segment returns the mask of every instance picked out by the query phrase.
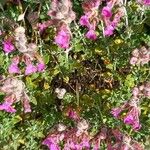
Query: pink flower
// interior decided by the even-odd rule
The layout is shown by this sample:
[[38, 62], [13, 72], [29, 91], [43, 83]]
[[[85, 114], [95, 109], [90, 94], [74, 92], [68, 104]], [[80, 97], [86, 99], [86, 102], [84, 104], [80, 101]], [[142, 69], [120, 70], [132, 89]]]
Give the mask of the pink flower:
[[19, 70], [18, 65], [12, 64], [11, 64], [8, 69], [8, 70], [10, 74], [13, 73], [18, 73], [19, 75], [20, 71], [20, 68]]
[[68, 29], [61, 29], [58, 33], [55, 38], [55, 43], [60, 46], [60, 47], [65, 49], [69, 47], [70, 39], [70, 35], [68, 31], [66, 30]]
[[122, 110], [121, 108], [114, 108], [111, 110], [111, 114], [116, 118], [118, 117]]
[[4, 111], [12, 113], [16, 112], [16, 110], [11, 106], [14, 102], [16, 100], [12, 97], [14, 96], [7, 96], [9, 97], [5, 97], [5, 100], [3, 104], [0, 104], [0, 110], [4, 110]]
[[132, 53], [132, 56], [130, 60], [130, 64], [135, 65], [142, 65], [147, 64], [150, 60], [150, 50], [143, 46], [144, 47], [142, 47], [139, 49], [134, 49]]
[[5, 110], [7, 112], [13, 113], [17, 111], [8, 103], [4, 102], [3, 104], [0, 104], [0, 110]]
[[[80, 19], [80, 21], [79, 21], [82, 26], [86, 26], [89, 30], [86, 34], [85, 36], [90, 39], [95, 40], [97, 37], [95, 31], [97, 25], [99, 21], [98, 14], [99, 9], [98, 11], [98, 9], [101, 1], [99, 0], [94, 0], [90, 1], [87, 1], [83, 2], [82, 7], [84, 11], [85, 16], [84, 14]], [[91, 15], [94, 14], [96, 15]]]
[[20, 70], [18, 66], [19, 62], [19, 56], [15, 57], [12, 59], [12, 62], [8, 69], [9, 73], [18, 73], [19, 75], [20, 71]]
[[97, 36], [94, 30], [90, 30], [86, 33], [86, 37], [89, 39], [96, 40]]
[[133, 65], [135, 65], [137, 63], [138, 59], [139, 58], [133, 57], [130, 59], [130, 64]]
[[[111, 112], [115, 118], [118, 118], [119, 114], [124, 111], [127, 111], [127, 113], [125, 117], [123, 119], [124, 123], [130, 125], [131, 125], [134, 130], [139, 130], [141, 127], [139, 120], [140, 112], [140, 107], [138, 106], [139, 100], [138, 98], [133, 95], [133, 96], [130, 101], [125, 103], [121, 106], [118, 108], [111, 109], [113, 110]], [[123, 117], [120, 114], [121, 118]]]
[[102, 16], [105, 17], [110, 18], [112, 15], [111, 8], [107, 6], [105, 7], [103, 7], [102, 12]]
[[9, 53], [15, 50], [15, 48], [13, 44], [12, 44], [10, 40], [7, 40], [3, 42], [3, 49], [5, 53]]
[[25, 71], [25, 75], [29, 75], [33, 73], [36, 73], [37, 71], [36, 65], [35, 67], [33, 64], [28, 64], [26, 67]]
[[150, 5], [150, 0], [138, 0], [138, 2], [144, 5]]
[[37, 66], [38, 73], [39, 72], [43, 72], [45, 69], [46, 68], [44, 63], [39, 63]]
[[60, 148], [57, 143], [57, 136], [56, 138], [54, 134], [54, 137], [52, 136], [45, 139], [42, 143], [44, 145], [48, 146], [49, 150], [60, 150]]
[[47, 27], [48, 27], [46, 23], [47, 22], [42, 22], [44, 23], [38, 23], [37, 26], [41, 34]]
[[105, 36], [109, 36], [113, 34], [114, 28], [112, 25], [109, 25], [109, 27], [108, 25], [104, 31], [104, 34]]
[[25, 74], [26, 75], [27, 75], [37, 72], [37, 67], [33, 65], [31, 60], [30, 57], [26, 56], [24, 56], [24, 60], [26, 65]]
[[119, 8], [121, 9], [118, 9], [118, 11], [114, 16], [114, 17], [113, 21], [110, 21], [109, 17], [111, 17], [111, 7], [106, 6], [105, 8], [104, 6], [103, 15], [104, 17], [105, 15], [104, 19], [106, 27], [106, 29], [105, 29], [103, 34], [106, 36], [110, 36], [114, 33], [113, 32], [117, 26], [120, 21], [121, 18], [124, 14], [123, 9]]
[[76, 121], [80, 119], [79, 115], [73, 108], [69, 108], [66, 113], [67, 116], [71, 119], [77, 120]]
[[144, 0], [143, 4], [144, 3], [146, 5], [150, 5], [150, 0]]
[[90, 23], [87, 16], [85, 15], [81, 17], [79, 23], [83, 26], [87, 26], [85, 27], [90, 28]]
[[140, 111], [139, 111], [138, 107], [133, 107], [133, 109], [132, 107], [130, 111], [129, 111], [124, 119], [124, 123], [128, 124], [132, 126], [134, 130], [139, 130], [141, 127], [139, 120]]
[[47, 20], [49, 21], [45, 21], [42, 23], [38, 23], [37, 26], [38, 30], [39, 28], [40, 33], [43, 33], [44, 31], [45, 30], [54, 23], [53, 22], [52, 20]]

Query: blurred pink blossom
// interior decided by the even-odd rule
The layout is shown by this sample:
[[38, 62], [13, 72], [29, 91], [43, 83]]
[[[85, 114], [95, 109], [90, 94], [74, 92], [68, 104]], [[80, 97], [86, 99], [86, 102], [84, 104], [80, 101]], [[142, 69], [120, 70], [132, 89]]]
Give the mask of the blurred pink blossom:
[[12, 44], [11, 40], [8, 39], [8, 40], [3, 41], [3, 49], [5, 53], [10, 53], [14, 51], [15, 49], [14, 45]]
[[69, 48], [70, 39], [70, 37], [71, 39], [70, 34], [67, 28], [67, 27], [64, 27], [60, 28], [60, 32], [59, 30], [57, 34], [55, 37], [55, 43], [59, 45], [60, 47], [65, 49], [68, 48]]
[[83, 26], [87, 26], [85, 27], [90, 28], [90, 23], [88, 19], [88, 16], [87, 15], [83, 15], [84, 16], [81, 16], [79, 23]]
[[147, 64], [150, 60], [150, 48], [147, 48], [143, 46], [144, 47], [142, 47], [138, 49], [134, 49], [131, 54], [130, 63], [132, 65], [142, 65]]
[[20, 71], [20, 70], [18, 66], [19, 62], [19, 56], [17, 56], [13, 58], [12, 61], [12, 62], [8, 69], [9, 73], [18, 73], [19, 75]]
[[87, 38], [92, 40], [96, 40], [97, 36], [94, 30], [89, 30], [86, 34], [86, 36]]
[[79, 22], [82, 26], [86, 26], [87, 27], [89, 31], [87, 32], [85, 36], [86, 36], [86, 38], [93, 40], [95, 40], [97, 38], [95, 30], [96, 30], [96, 27], [99, 21], [98, 14], [99, 9], [98, 11], [98, 9], [100, 5], [101, 1], [99, 0], [88, 0], [82, 3], [82, 7], [84, 11], [84, 15], [82, 16], [81, 17]]
[[28, 64], [26, 67], [25, 71], [25, 75], [29, 75], [30, 74], [38, 72], [37, 71], [36, 65], [35, 67], [33, 64]]
[[140, 112], [140, 107], [138, 105], [139, 99], [135, 97], [132, 97], [130, 101], [128, 102], [127, 102], [121, 106], [113, 109], [112, 110], [111, 112], [115, 118], [119, 118], [120, 115], [121, 117], [120, 113], [124, 111], [127, 111], [127, 113], [124, 117], [123, 120], [125, 124], [131, 125], [134, 130], [139, 130], [141, 127], [139, 120]]
[[39, 72], [43, 72], [44, 71], [46, 67], [44, 63], [38, 63], [37, 68], [38, 73]]
[[105, 7], [103, 7], [102, 12], [102, 16], [105, 17], [110, 18], [112, 15], [111, 8], [107, 6]]
[[148, 5], [149, 7], [150, 3], [150, 0], [137, 0], [138, 2], [144, 5]]
[[2, 82], [1, 83], [2, 85], [0, 87], [0, 91], [5, 93], [6, 95], [4, 99], [4, 103], [2, 104], [0, 104], [0, 110], [4, 110], [4, 111], [12, 113], [17, 111], [14, 109], [12, 105], [17, 102], [20, 101], [21, 101], [22, 105], [23, 105], [24, 111], [25, 113], [30, 112], [31, 112], [31, 110], [29, 102], [29, 98], [27, 94], [26, 95], [26, 91], [24, 83], [20, 80], [17, 79], [17, 78], [11, 77], [13, 78], [8, 78]]

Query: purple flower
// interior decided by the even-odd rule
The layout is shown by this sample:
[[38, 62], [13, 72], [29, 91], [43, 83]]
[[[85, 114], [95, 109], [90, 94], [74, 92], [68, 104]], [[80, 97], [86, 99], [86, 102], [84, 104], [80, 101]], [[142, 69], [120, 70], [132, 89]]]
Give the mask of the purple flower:
[[111, 113], [116, 119], [118, 117], [122, 110], [121, 108], [113, 108], [111, 112]]
[[4, 111], [12, 113], [16, 112], [16, 111], [9, 103], [5, 102], [2, 104], [0, 104], [0, 110], [4, 110]]
[[90, 28], [90, 23], [87, 16], [85, 15], [81, 17], [79, 23], [83, 26], [87, 26], [85, 27]]
[[8, 70], [10, 74], [13, 73], [18, 73], [19, 75], [20, 71], [20, 70], [16, 64], [11, 64], [8, 69]]
[[141, 126], [139, 122], [139, 112], [138, 108], [133, 107], [127, 114], [125, 118], [124, 119], [124, 123], [125, 123], [132, 126], [134, 130], [138, 130], [142, 127]]
[[132, 123], [134, 119], [132, 115], [129, 115], [124, 118], [124, 123], [128, 124], [132, 124]]
[[70, 39], [70, 35], [68, 31], [68, 30], [65, 29], [61, 29], [58, 33], [55, 38], [55, 43], [60, 46], [60, 47], [65, 49], [69, 47]]
[[3, 42], [3, 49], [5, 53], [9, 53], [15, 50], [15, 48], [13, 44], [12, 44], [10, 40], [7, 40]]
[[38, 23], [37, 26], [40, 32], [40, 33], [44, 33], [42, 32], [48, 27], [46, 23], [47, 22], [42, 22], [44, 23]]
[[97, 36], [94, 30], [90, 30], [86, 33], [86, 37], [89, 39], [96, 40]]
[[144, 5], [150, 5], [150, 0], [138, 0], [138, 2]]
[[67, 116], [71, 119], [76, 120], [76, 121], [80, 119], [79, 115], [73, 108], [69, 108], [66, 113]]
[[109, 27], [108, 25], [104, 31], [104, 34], [105, 36], [109, 36], [113, 34], [114, 28], [112, 25], [109, 25]]
[[54, 136], [50, 137], [49, 137], [45, 139], [42, 143], [44, 145], [48, 146], [49, 150], [60, 150], [60, 149], [57, 143], [56, 137], [52, 137]]
[[38, 72], [37, 71], [36, 65], [35, 67], [33, 64], [28, 64], [26, 67], [25, 71], [25, 75], [29, 75], [30, 74]]
[[44, 63], [39, 63], [37, 66], [38, 73], [39, 72], [43, 72], [45, 69], [46, 68]]
[[[89, 30], [86, 34], [85, 36], [89, 39], [95, 40], [97, 37], [95, 31], [97, 25], [99, 21], [98, 14], [99, 9], [98, 11], [98, 9], [101, 1], [99, 0], [95, 0], [91, 1], [87, 1], [83, 2], [82, 7], [84, 11], [85, 16], [84, 14], [80, 19], [80, 21], [79, 21], [82, 26], [86, 26]], [[94, 14], [96, 15], [93, 15]]]
[[12, 62], [8, 69], [9, 73], [18, 73], [19, 75], [20, 71], [20, 70], [18, 66], [19, 62], [19, 56], [15, 57], [12, 59]]
[[139, 121], [140, 109], [137, 105], [137, 103], [134, 99], [132, 100], [131, 100], [129, 104], [130, 106], [130, 107], [127, 114], [126, 115], [124, 119], [124, 123], [125, 123], [132, 126], [134, 130], [138, 130], [142, 127], [141, 126]]
[[110, 18], [112, 15], [111, 8], [107, 6], [105, 7], [103, 7], [102, 12], [102, 16], [105, 17]]
[[150, 5], [150, 0], [144, 0], [143, 4], [144, 3], [146, 5]]
[[14, 102], [14, 99], [12, 95], [4, 98], [5, 100], [3, 104], [0, 104], [0, 110], [4, 110], [4, 111], [12, 113], [16, 112], [16, 110], [11, 106]]
[[[133, 96], [130, 101], [125, 103], [121, 106], [119, 107], [121, 108], [116, 108], [112, 109], [111, 113], [113, 114], [115, 118], [118, 118], [119, 114], [123, 111], [127, 111], [127, 113], [125, 117], [123, 119], [124, 123], [130, 125], [131, 125], [134, 130], [139, 130], [141, 126], [139, 121], [140, 111], [140, 107], [138, 107], [139, 98], [138, 100], [138, 98]], [[121, 118], [123, 117], [121, 116], [120, 116]]]

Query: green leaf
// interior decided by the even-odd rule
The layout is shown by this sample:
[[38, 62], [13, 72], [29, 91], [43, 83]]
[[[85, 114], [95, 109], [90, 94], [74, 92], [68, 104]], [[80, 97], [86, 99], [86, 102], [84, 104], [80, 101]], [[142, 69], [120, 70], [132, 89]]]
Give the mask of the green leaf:
[[49, 55], [45, 55], [44, 58], [45, 65], [46, 63], [47, 65], [50, 59]]
[[18, 122], [22, 121], [22, 118], [18, 115], [14, 117], [12, 121], [14, 123], [12, 124], [17, 124]]
[[125, 80], [125, 86], [130, 87], [128, 88], [134, 87], [135, 83], [134, 82], [135, 80], [133, 76], [132, 78], [132, 74], [131, 74], [127, 75], [127, 76]]
[[31, 102], [35, 105], [37, 105], [37, 101], [35, 97], [31, 97], [30, 99], [30, 103]]

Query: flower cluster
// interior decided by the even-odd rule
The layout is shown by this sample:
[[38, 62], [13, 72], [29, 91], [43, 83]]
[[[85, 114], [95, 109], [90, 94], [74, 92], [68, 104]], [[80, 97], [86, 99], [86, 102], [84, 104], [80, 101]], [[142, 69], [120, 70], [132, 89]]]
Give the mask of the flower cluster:
[[93, 145], [93, 150], [100, 150], [100, 146], [102, 142], [106, 144], [107, 148], [105, 149], [110, 150], [134, 150], [138, 149], [139, 150], [143, 150], [143, 146], [139, 143], [132, 139], [131, 138], [129, 135], [125, 134], [122, 133], [118, 128], [114, 129], [109, 128], [105, 127], [102, 127], [99, 133], [95, 135], [94, 136], [91, 140], [91, 144]]
[[[96, 26], [98, 25], [100, 18], [99, 11], [99, 7], [101, 3], [101, 1], [99, 0], [86, 0], [82, 5], [84, 12], [85, 16], [84, 14], [80, 19], [80, 24], [83, 26], [87, 27], [89, 31], [86, 33], [86, 37], [90, 39], [95, 40], [97, 38], [95, 30], [96, 30]], [[101, 13], [101, 18], [104, 23], [105, 23], [105, 27], [103, 32], [104, 36], [111, 36], [114, 32], [114, 31], [118, 25], [118, 24], [120, 21], [121, 17], [125, 16], [124, 15], [124, 11], [123, 8], [119, 7], [115, 15], [113, 15], [112, 10], [115, 5], [121, 5], [121, 2], [117, 0], [111, 0], [106, 2], [106, 6], [103, 7]]]
[[134, 97], [138, 98], [143, 97], [150, 98], [150, 82], [145, 82], [143, 85], [139, 86], [133, 88], [132, 93]]
[[[138, 102], [139, 104], [139, 100], [137, 99], [132, 98], [129, 102], [124, 103], [122, 106], [115, 108], [113, 108], [111, 112], [115, 118], [123, 118], [124, 123], [130, 125], [131, 125], [134, 130], [139, 130], [141, 127], [139, 119], [140, 113], [140, 108]], [[124, 112], [122, 111], [127, 112], [125, 116], [122, 117], [120, 114], [122, 113], [120, 112]]]
[[104, 35], [105, 36], [111, 36], [114, 32], [115, 29], [120, 21], [121, 17], [125, 16], [124, 15], [124, 11], [123, 8], [119, 7], [115, 15], [113, 16], [112, 10], [114, 6], [115, 5], [119, 5], [120, 3], [120, 1], [116, 0], [110, 0], [112, 1], [107, 1], [107, 4], [104, 8], [103, 6], [102, 13], [102, 18], [105, 24]]
[[[25, 34], [25, 29], [22, 27], [17, 27], [15, 30], [15, 43], [17, 50], [23, 54], [20, 56], [15, 56], [12, 60], [11, 64], [8, 69], [9, 73], [19, 73], [21, 72], [18, 66], [21, 61], [25, 63], [26, 66], [25, 71], [25, 75], [28, 75], [37, 72], [43, 72], [45, 68], [45, 66], [44, 62], [39, 54], [38, 55], [37, 49], [38, 49], [36, 44], [32, 43], [27, 43], [27, 40]], [[36, 66], [32, 63], [36, 61]]]
[[73, 128], [69, 129], [69, 127], [67, 130], [66, 126], [62, 125], [61, 126], [63, 127], [58, 126], [59, 128], [53, 133], [49, 134], [47, 138], [43, 141], [43, 144], [48, 146], [50, 150], [59, 150], [61, 149], [59, 145], [61, 141], [64, 141], [64, 148], [62, 149], [67, 150], [73, 149], [82, 150], [83, 148], [88, 149], [90, 148], [89, 140], [90, 142], [90, 137], [87, 131], [88, 127], [88, 124], [86, 120], [80, 120], [77, 124], [77, 126]]
[[[108, 129], [107, 134], [108, 134], [107, 137], [106, 142], [107, 140], [107, 150], [144, 150], [142, 145], [134, 140], [128, 135], [121, 133], [119, 129]], [[113, 139], [114, 139], [114, 143], [112, 144]]]
[[56, 26], [57, 32], [56, 36], [55, 37], [55, 43], [62, 48], [66, 49], [69, 48], [70, 41], [71, 37], [71, 33], [70, 28], [69, 26], [72, 21], [75, 20], [75, 14], [72, 9], [72, 4], [70, 0], [52, 0], [51, 4], [51, 8], [48, 13], [48, 14], [51, 18], [51, 24]]
[[[122, 106], [115, 108], [113, 108], [111, 112], [115, 118], [123, 118], [124, 123], [130, 125], [131, 125], [134, 130], [139, 130], [141, 127], [139, 120], [140, 113], [140, 109], [139, 105], [140, 99], [141, 97], [145, 97], [150, 98], [150, 83], [148, 82], [146, 82], [146, 83], [138, 87], [134, 87], [132, 91], [132, 96], [130, 100], [131, 101], [125, 102]], [[123, 113], [124, 111], [127, 112], [125, 116], [123, 117], [120, 115], [122, 111]]]
[[130, 60], [130, 64], [133, 65], [142, 65], [147, 64], [150, 60], [150, 48], [147, 48], [143, 46], [144, 47], [142, 47], [139, 49], [134, 49], [132, 52], [132, 56]]
[[5, 93], [6, 95], [4, 99], [4, 103], [0, 104], [0, 110], [4, 110], [4, 111], [12, 113], [16, 112], [16, 110], [12, 105], [17, 102], [20, 101], [21, 101], [22, 105], [23, 105], [24, 111], [25, 113], [30, 112], [31, 112], [31, 110], [29, 102], [29, 98], [26, 91], [24, 83], [20, 80], [19, 80], [16, 78], [8, 78], [6, 79], [2, 82], [2, 86], [0, 87], [0, 91]]
[[[81, 118], [76, 120], [74, 119], [76, 126], [72, 128], [70, 128], [62, 124], [59, 124], [53, 129], [42, 143], [44, 145], [49, 146], [47, 147], [51, 150], [61, 150], [59, 149], [68, 150], [72, 150], [70, 149], [79, 150], [85, 149], [88, 150], [99, 150], [102, 142], [106, 144], [107, 148], [107, 150], [129, 150], [131, 149], [136, 150], [134, 149], [138, 148], [138, 150], [143, 150], [143, 147], [137, 142], [131, 139], [128, 135], [121, 133], [119, 129], [111, 129], [106, 127], [102, 127], [98, 133], [93, 135], [89, 133], [88, 128], [89, 130], [89, 125], [85, 119], [81, 119]], [[63, 141], [63, 145], [60, 146], [60, 142], [61, 144]]]
[[88, 29], [88, 31], [85, 36], [89, 39], [95, 40], [97, 37], [96, 32], [95, 32], [97, 24], [99, 23], [98, 10], [99, 6], [101, 1], [99, 0], [89, 0], [85, 1], [82, 5], [82, 9], [83, 7], [84, 13], [86, 15], [81, 16], [80, 21], [79, 21], [81, 25], [87, 27]]

